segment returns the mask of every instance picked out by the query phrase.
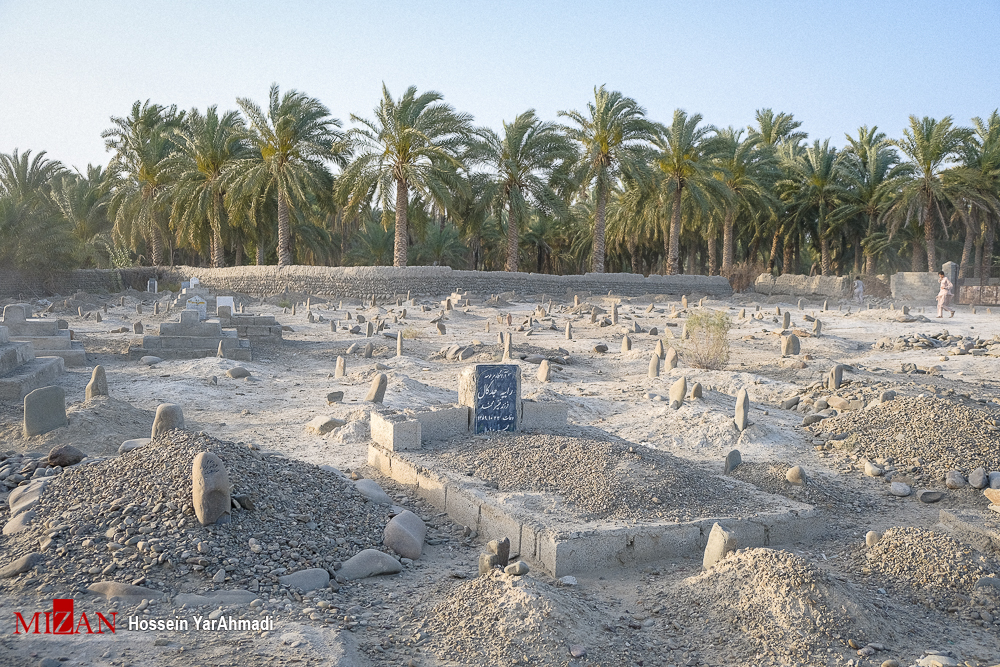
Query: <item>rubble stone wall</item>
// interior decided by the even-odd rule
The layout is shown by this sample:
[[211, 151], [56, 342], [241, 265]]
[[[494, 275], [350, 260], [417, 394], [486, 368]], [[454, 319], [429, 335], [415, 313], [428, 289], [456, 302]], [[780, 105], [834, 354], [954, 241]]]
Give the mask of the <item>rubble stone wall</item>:
[[434, 296], [459, 291], [480, 295], [508, 293], [570, 297], [574, 294], [612, 294], [624, 296], [660, 295], [726, 297], [733, 293], [727, 278], [716, 276], [684, 275], [669, 276], [629, 274], [625, 273], [558, 276], [541, 274], [453, 270], [447, 267], [379, 267], [249, 266], [215, 269], [182, 267], [146, 267], [118, 270], [81, 270], [56, 274], [33, 280], [25, 276], [0, 271], [0, 295], [9, 297], [26, 296], [72, 295], [76, 290], [93, 293], [114, 292], [127, 288], [144, 290], [148, 278], [158, 278], [162, 289], [165, 283], [180, 283], [197, 276], [202, 286], [218, 293], [239, 293], [260, 296], [271, 296], [287, 291], [344, 298], [393, 298], [410, 293], [414, 296]]
[[845, 298], [850, 296], [853, 280], [848, 276], [837, 277], [833, 276], [812, 276], [785, 274], [776, 277], [767, 273], [759, 275], [753, 287], [756, 293], [768, 295], [785, 295], [799, 297], [813, 296], [835, 298]]

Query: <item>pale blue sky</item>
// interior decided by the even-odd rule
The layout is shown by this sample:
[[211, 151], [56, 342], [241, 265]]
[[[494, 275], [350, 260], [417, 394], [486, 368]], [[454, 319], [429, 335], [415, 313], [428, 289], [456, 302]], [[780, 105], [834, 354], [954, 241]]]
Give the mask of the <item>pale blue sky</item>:
[[136, 99], [188, 107], [234, 108], [238, 95], [264, 101], [270, 83], [298, 89], [323, 101], [347, 126], [351, 113], [369, 117], [384, 80], [395, 95], [411, 84], [441, 92], [454, 107], [473, 114], [478, 124], [495, 127], [530, 107], [549, 120], [561, 109], [582, 109], [598, 83], [636, 98], [654, 120], [667, 121], [676, 107], [703, 114], [708, 124], [746, 126], [761, 106], [794, 113], [812, 138], [831, 138], [838, 145], [861, 124], [876, 124], [892, 136], [900, 135], [909, 115], [952, 116], [961, 124], [1000, 106], [1000, 2], [697, 2], [430, 2], [184, 1], [0, 0], [0, 152], [42, 150], [72, 166], [108, 162], [100, 135], [112, 115], [125, 115]]

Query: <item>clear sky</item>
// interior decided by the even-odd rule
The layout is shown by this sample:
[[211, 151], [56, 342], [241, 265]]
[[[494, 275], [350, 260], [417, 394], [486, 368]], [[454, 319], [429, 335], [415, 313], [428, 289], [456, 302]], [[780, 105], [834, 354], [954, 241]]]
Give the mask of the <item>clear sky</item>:
[[710, 124], [746, 126], [762, 106], [793, 113], [812, 138], [831, 138], [837, 146], [861, 124], [875, 124], [892, 136], [900, 135], [909, 115], [952, 116], [963, 124], [1000, 106], [1000, 3], [990, 1], [810, 2], [713, 2], [693, 0], [649, 2], [480, 2], [390, 1], [376, 2], [213, 0], [151, 2], [107, 0], [0, 0], [0, 152], [31, 149], [79, 168], [109, 160], [100, 135], [112, 115], [125, 116], [136, 99], [188, 107], [234, 109], [237, 96], [264, 101], [271, 82], [318, 97], [348, 126], [350, 113], [370, 117], [383, 81], [396, 96], [409, 85], [440, 91], [455, 108], [472, 113], [478, 124], [495, 127], [530, 107], [549, 120], [561, 109], [582, 109], [598, 83], [637, 99], [654, 120], [668, 121], [675, 107], [701, 113]]

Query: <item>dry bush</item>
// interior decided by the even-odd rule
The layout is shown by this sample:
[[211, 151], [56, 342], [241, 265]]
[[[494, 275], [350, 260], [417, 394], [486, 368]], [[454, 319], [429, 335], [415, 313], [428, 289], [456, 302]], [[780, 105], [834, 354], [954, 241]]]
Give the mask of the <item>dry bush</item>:
[[404, 339], [417, 339], [423, 337], [423, 332], [420, 330], [415, 328], [407, 327], [402, 330], [402, 334]]
[[755, 262], [744, 261], [733, 265], [728, 273], [722, 273], [729, 281], [734, 292], [743, 292], [752, 288], [758, 276], [768, 271], [765, 263], [759, 261]]
[[729, 361], [730, 353], [730, 346], [728, 336], [731, 325], [730, 319], [726, 313], [719, 311], [697, 311], [688, 318], [686, 325], [688, 340], [684, 347], [685, 360], [693, 367], [706, 369], [717, 370], [723, 369]]

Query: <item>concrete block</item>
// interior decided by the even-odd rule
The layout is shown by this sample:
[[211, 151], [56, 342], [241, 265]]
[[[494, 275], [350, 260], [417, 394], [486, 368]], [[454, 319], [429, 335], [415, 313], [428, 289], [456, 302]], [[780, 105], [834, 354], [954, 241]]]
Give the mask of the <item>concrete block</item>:
[[414, 419], [408, 419], [402, 414], [383, 415], [373, 410], [370, 414], [371, 432], [371, 438], [380, 445], [391, 451], [417, 450], [421, 448], [421, 422]]
[[551, 431], [564, 428], [568, 421], [568, 404], [558, 401], [541, 401], [523, 400], [522, 407], [521, 430], [536, 430]]
[[470, 489], [451, 486], [446, 496], [444, 510], [456, 522], [474, 529], [479, 529], [482, 499], [478, 498]]
[[481, 509], [479, 527], [480, 538], [486, 541], [506, 538], [510, 539], [510, 554], [523, 554], [521, 547], [522, 521], [492, 504], [482, 504]]
[[416, 412], [411, 417], [420, 422], [421, 442], [443, 441], [460, 436], [467, 435], [469, 431], [469, 408], [465, 406], [452, 406]]
[[370, 445], [368, 449], [367, 464], [386, 476], [391, 476], [391, 454], [385, 450], [376, 446]]
[[446, 481], [435, 475], [422, 472], [418, 474], [417, 483], [416, 495], [439, 509], [444, 510], [447, 504], [447, 498], [449, 487]]
[[5, 376], [0, 376], [0, 400], [17, 401], [33, 390], [52, 384], [57, 377], [65, 372], [64, 361], [59, 357], [38, 357], [19, 366]]

